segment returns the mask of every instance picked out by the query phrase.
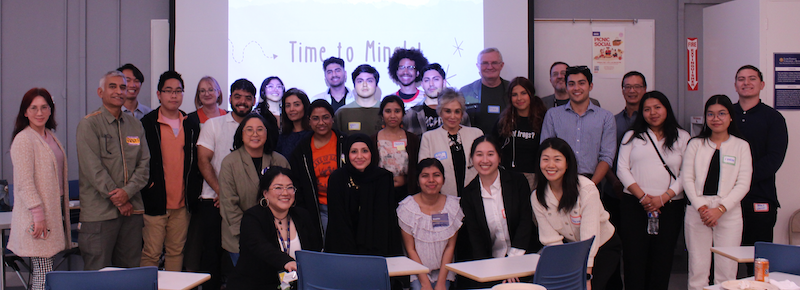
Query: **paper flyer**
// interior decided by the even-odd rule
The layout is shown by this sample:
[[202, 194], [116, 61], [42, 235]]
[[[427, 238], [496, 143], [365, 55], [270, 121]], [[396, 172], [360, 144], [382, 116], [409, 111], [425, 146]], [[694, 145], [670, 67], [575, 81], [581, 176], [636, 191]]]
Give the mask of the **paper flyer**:
[[612, 28], [604, 27], [602, 28], [592, 28], [592, 73], [599, 77], [619, 77], [625, 73], [625, 59], [624, 55], [625, 47], [625, 28]]

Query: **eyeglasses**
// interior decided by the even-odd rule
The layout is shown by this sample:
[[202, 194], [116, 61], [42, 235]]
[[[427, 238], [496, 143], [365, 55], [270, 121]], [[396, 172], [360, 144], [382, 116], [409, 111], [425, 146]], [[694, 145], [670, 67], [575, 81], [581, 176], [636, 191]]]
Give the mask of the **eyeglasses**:
[[494, 67], [498, 66], [504, 62], [494, 61], [492, 62], [482, 62], [479, 64], [483, 67], [485, 67], [490, 66], [490, 65]]
[[706, 113], [706, 117], [709, 119], [714, 119], [715, 117], [721, 119], [722, 119], [728, 116], [729, 114], [726, 112], [722, 111], [716, 114], [711, 112]]
[[201, 94], [210, 93], [208, 94], [213, 94], [217, 92], [217, 90], [215, 89], [211, 89], [207, 90], [203, 89], [200, 89], [199, 92]]
[[243, 130], [245, 134], [251, 136], [257, 133], [258, 135], [262, 135], [266, 132], [266, 128], [262, 126], [260, 126], [256, 128], [251, 127], [247, 127]]
[[624, 88], [622, 89], [626, 90], [630, 90], [632, 89], [636, 90], [640, 90], [644, 88], [644, 86], [642, 85], [626, 85], [622, 87]]
[[273, 85], [270, 85], [266, 86], [266, 89], [273, 90], [283, 90], [284, 88], [284, 86], [280, 85], [275, 86]]
[[309, 119], [314, 122], [319, 122], [321, 121], [328, 122], [333, 118], [328, 114], [325, 115], [321, 117], [319, 116], [311, 116]]
[[273, 191], [278, 194], [283, 194], [281, 193], [288, 192], [289, 194], [293, 194], [296, 192], [297, 188], [293, 186], [284, 187], [282, 186], [276, 186], [271, 188], [270, 187], [270, 191]]
[[48, 105], [44, 105], [42, 106], [37, 108], [32, 106], [27, 109], [28, 112], [34, 114], [41, 111], [41, 112], [46, 113], [50, 112], [51, 111], [51, 107]]
[[162, 93], [167, 94], [171, 94], [176, 95], [183, 94], [184, 91], [182, 89], [178, 89], [176, 90], [161, 90]]
[[402, 66], [402, 65], [398, 67], [398, 71], [403, 70], [415, 70], [415, 66], [411, 65], [413, 66]]

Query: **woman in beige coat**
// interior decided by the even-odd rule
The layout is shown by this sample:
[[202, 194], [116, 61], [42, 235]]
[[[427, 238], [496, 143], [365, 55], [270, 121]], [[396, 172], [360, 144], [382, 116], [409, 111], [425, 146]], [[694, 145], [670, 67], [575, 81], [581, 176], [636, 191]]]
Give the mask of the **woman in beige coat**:
[[53, 256], [70, 247], [69, 221], [67, 168], [65, 151], [53, 132], [56, 126], [53, 113], [54, 104], [48, 91], [42, 88], [33, 88], [24, 95], [16, 121], [10, 150], [14, 171], [15, 199], [8, 248], [18, 256], [30, 257], [33, 265], [32, 289], [44, 289], [45, 274], [53, 269]]

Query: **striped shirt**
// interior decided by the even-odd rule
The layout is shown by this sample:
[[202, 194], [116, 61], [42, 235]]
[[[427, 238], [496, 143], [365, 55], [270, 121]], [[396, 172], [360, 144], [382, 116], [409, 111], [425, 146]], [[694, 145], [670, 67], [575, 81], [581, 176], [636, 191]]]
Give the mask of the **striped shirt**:
[[571, 109], [571, 102], [567, 104], [549, 109], [545, 116], [541, 133], [541, 142], [551, 137], [557, 137], [566, 141], [572, 148], [577, 158], [579, 174], [593, 174], [598, 163], [603, 161], [612, 166], [615, 157], [616, 141], [616, 126], [614, 117], [612, 113], [591, 103], [585, 113], [581, 116]]

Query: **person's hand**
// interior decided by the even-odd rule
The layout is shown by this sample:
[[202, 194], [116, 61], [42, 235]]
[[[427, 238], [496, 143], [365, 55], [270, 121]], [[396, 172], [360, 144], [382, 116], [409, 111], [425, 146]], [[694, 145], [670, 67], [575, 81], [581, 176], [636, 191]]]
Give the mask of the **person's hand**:
[[517, 277], [512, 277], [514, 278], [510, 278], [503, 281], [502, 283], [519, 283], [519, 278]]
[[297, 266], [296, 261], [290, 261], [284, 265], [284, 269], [288, 272], [295, 271], [297, 270]]
[[123, 205], [128, 202], [128, 196], [124, 189], [118, 188], [117, 188], [108, 193], [110, 195], [110, 199], [115, 206], [119, 207]]
[[216, 208], [220, 208], [220, 205], [219, 196], [218, 196], [213, 199], [214, 203], [214, 205]]
[[647, 212], [652, 212], [656, 210], [654, 206], [653, 205], [654, 199], [650, 196], [646, 194], [645, 194], [643, 198], [641, 199], [640, 203], [643, 207], [643, 209]]
[[[665, 193], [660, 196], [656, 197], [652, 197], [651, 199], [654, 211], [658, 211], [660, 214], [660, 208], [662, 208], [665, 204], [665, 203], [669, 201], [669, 194]], [[666, 197], [663, 195], [667, 195]]]
[[118, 206], [118, 209], [123, 216], [130, 216], [133, 212], [133, 208], [131, 203], [127, 202], [121, 206]]
[[46, 228], [46, 222], [45, 220], [37, 222], [34, 222], [32, 235], [34, 239], [46, 239], [48, 234]]
[[394, 176], [393, 179], [394, 187], [398, 187], [402, 186], [406, 184], [406, 178], [404, 175], [400, 175], [398, 176]]
[[591, 280], [587, 280], [587, 288], [585, 289], [590, 290], [591, 290]]
[[704, 213], [705, 218], [703, 220], [704, 224], [709, 227], [713, 227], [717, 225], [717, 221], [721, 216], [723, 214], [722, 211], [717, 208], [713, 208], [715, 209], [706, 209], [705, 214]]

